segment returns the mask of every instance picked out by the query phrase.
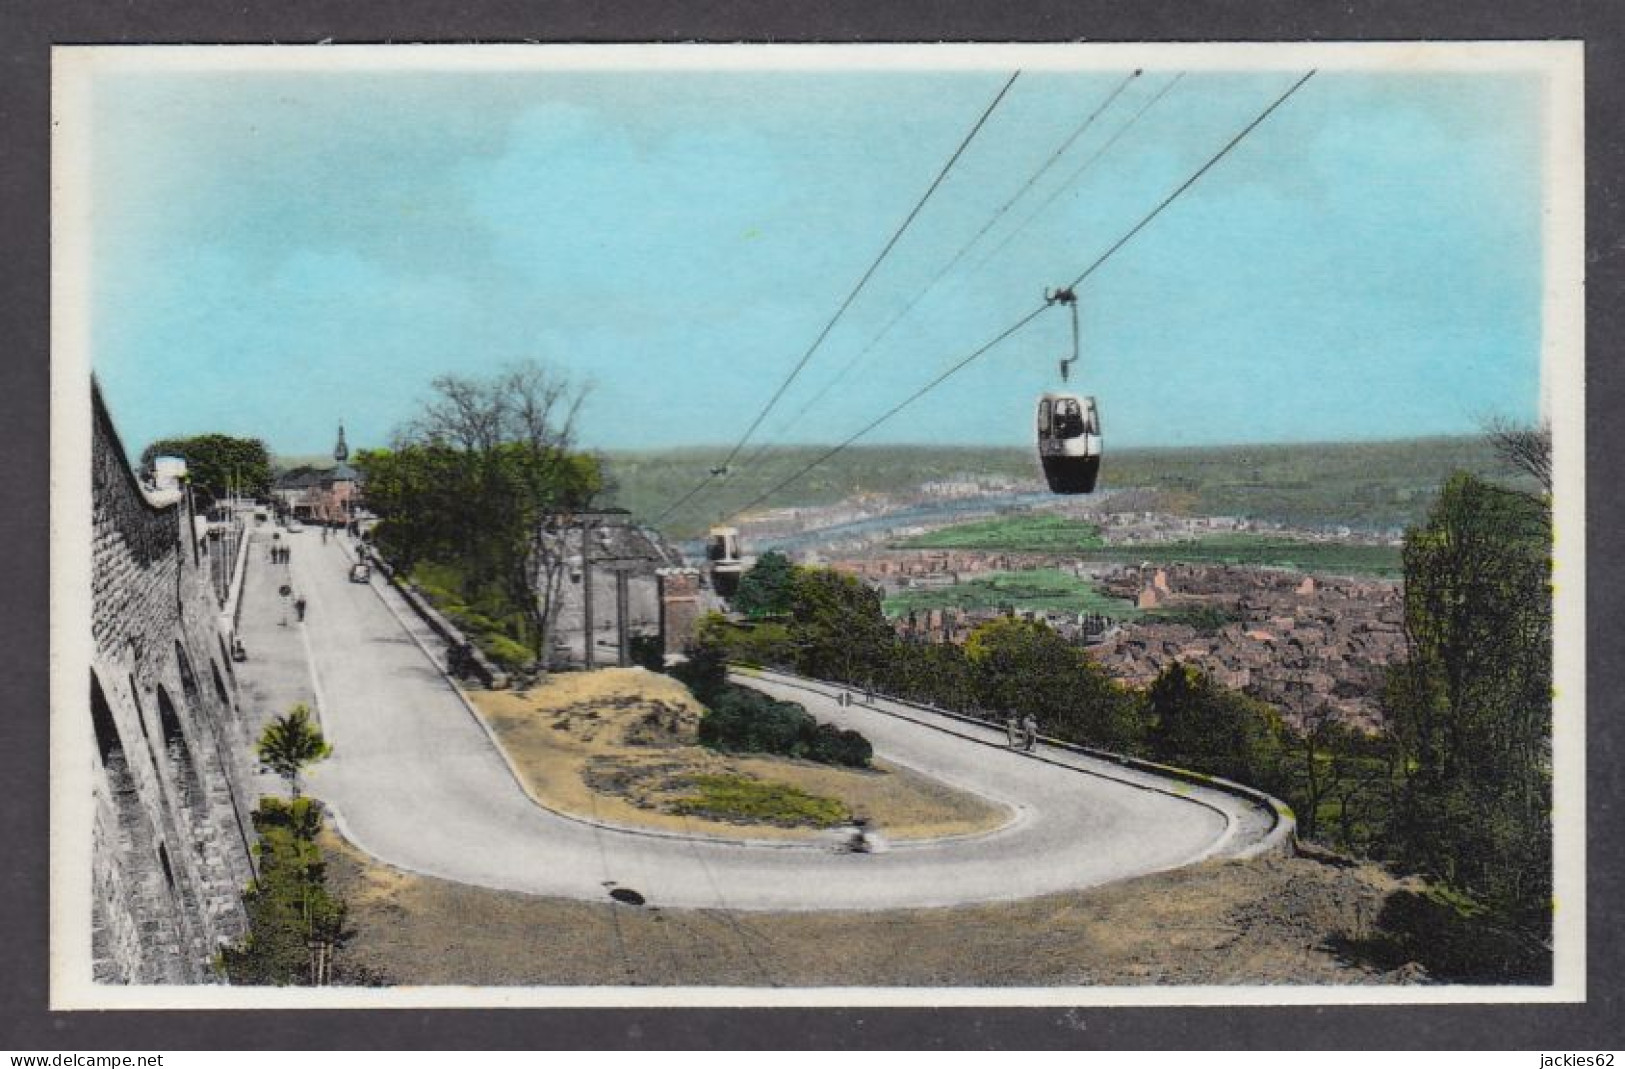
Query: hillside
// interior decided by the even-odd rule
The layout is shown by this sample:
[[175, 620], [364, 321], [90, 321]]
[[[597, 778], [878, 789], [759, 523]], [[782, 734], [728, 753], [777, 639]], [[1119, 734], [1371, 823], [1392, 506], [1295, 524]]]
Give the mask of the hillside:
[[[1135, 505], [1178, 514], [1245, 516], [1303, 526], [1344, 525], [1371, 530], [1402, 527], [1423, 517], [1441, 481], [1458, 469], [1505, 479], [1512, 477], [1482, 438], [1476, 436], [1371, 442], [1109, 450], [1101, 477], [1101, 490], [1146, 489], [1155, 495]], [[975, 477], [1013, 480], [1024, 490], [1042, 489], [1034, 458], [1027, 449], [982, 447], [858, 446], [842, 452], [793, 483], [766, 496], [757, 508], [833, 503], [862, 492], [903, 495], [930, 481]], [[651, 520], [700, 480], [720, 457], [717, 449], [686, 448], [653, 452], [612, 452], [604, 455], [615, 487], [611, 502]], [[754, 499], [826, 451], [823, 446], [770, 449], [754, 467], [735, 470], [667, 519], [663, 525], [673, 537], [690, 537]]]
[[843, 986], [1360, 985], [1428, 982], [1431, 973], [1406, 951], [1410, 943], [1384, 929], [1396, 906], [1416, 896], [1380, 869], [1287, 858], [1207, 863], [1070, 894], [952, 909], [803, 913], [736, 913], [569, 901], [497, 891], [406, 873], [378, 864], [329, 831], [325, 834], [333, 885], [349, 902], [353, 961], [393, 983], [466, 985], [636, 984], [641, 985]]

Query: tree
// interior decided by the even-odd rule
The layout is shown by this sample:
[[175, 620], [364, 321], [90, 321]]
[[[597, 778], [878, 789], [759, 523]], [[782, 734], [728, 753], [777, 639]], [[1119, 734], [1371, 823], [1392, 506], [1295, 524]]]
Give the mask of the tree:
[[141, 454], [140, 463], [143, 470], [150, 470], [157, 456], [177, 456], [186, 460], [188, 482], [195, 495], [202, 495], [205, 505], [234, 492], [253, 497], [266, 497], [269, 493], [271, 478], [270, 457], [264, 442], [256, 438], [240, 438], [217, 433], [190, 437], [163, 438], [150, 444]]
[[878, 593], [853, 576], [822, 568], [799, 568], [792, 573], [789, 639], [794, 650], [795, 668], [804, 675], [871, 686], [881, 678], [897, 643], [893, 630], [885, 618]]
[[1176, 662], [1165, 667], [1146, 693], [1150, 718], [1149, 740], [1155, 757], [1163, 761], [1271, 790], [1279, 773], [1281, 725], [1272, 707], [1221, 686], [1195, 666]]
[[357, 461], [368, 478], [369, 505], [382, 517], [377, 538], [385, 552], [397, 552], [406, 567], [425, 560], [455, 565], [469, 601], [494, 594], [509, 611], [523, 615], [529, 644], [539, 658], [549, 650], [568, 561], [579, 549], [570, 536], [578, 528], [579, 516], [606, 487], [600, 462], [575, 450], [575, 422], [584, 393], [569, 382], [535, 362], [524, 362], [487, 379], [448, 374], [436, 379], [420, 414], [398, 433], [392, 451], [363, 454]]
[[[1351, 756], [1360, 749], [1360, 734], [1342, 723], [1336, 711], [1323, 701], [1302, 714], [1299, 730], [1284, 732], [1285, 738], [1295, 755], [1296, 770], [1294, 798], [1299, 836], [1312, 839], [1321, 837], [1320, 812], [1325, 803], [1338, 796], [1346, 781], [1357, 776], [1358, 768]], [[1346, 791], [1341, 795], [1343, 806], [1347, 806], [1350, 795]]]
[[327, 757], [332, 751], [319, 730], [312, 722], [309, 708], [303, 703], [296, 703], [287, 714], [274, 720], [266, 726], [257, 743], [256, 750], [261, 761], [288, 782], [291, 795], [297, 799], [300, 794], [300, 775], [305, 766]]
[[1131, 698], [1115, 685], [1093, 661], [1042, 621], [1002, 616], [978, 626], [965, 641], [964, 655], [974, 674], [981, 707], [997, 715], [1035, 716], [1044, 732], [1072, 741], [1117, 750], [1133, 749], [1137, 743], [1138, 728]]
[[792, 584], [794, 580], [795, 567], [783, 553], [773, 550], [763, 554], [752, 568], [743, 575], [732, 603], [734, 609], [750, 617], [759, 617], [788, 614], [792, 606]]
[[1530, 426], [1518, 424], [1502, 417], [1492, 417], [1484, 421], [1486, 437], [1501, 459], [1515, 469], [1534, 478], [1548, 495], [1552, 491], [1551, 430], [1549, 424]]
[[1551, 524], [1546, 500], [1459, 473], [1447, 481], [1426, 523], [1407, 531], [1404, 553], [1406, 661], [1390, 671], [1385, 700], [1394, 738], [1403, 751], [1406, 780], [1392, 839], [1400, 861], [1514, 914], [1523, 923], [1548, 923], [1550, 906], [1552, 624], [1550, 578]]
[[345, 903], [326, 887], [326, 864], [316, 840], [322, 825], [321, 810], [307, 798], [288, 802], [264, 797], [251, 818], [259, 839], [258, 872], [243, 898], [249, 926], [244, 940], [222, 948], [218, 961], [230, 984], [247, 986], [326, 985], [343, 972], [334, 970], [334, 956], [344, 942]]

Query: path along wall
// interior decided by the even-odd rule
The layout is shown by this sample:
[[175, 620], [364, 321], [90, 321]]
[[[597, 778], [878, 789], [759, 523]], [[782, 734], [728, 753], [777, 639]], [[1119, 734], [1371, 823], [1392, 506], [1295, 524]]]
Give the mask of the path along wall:
[[211, 961], [223, 942], [239, 940], [247, 928], [241, 893], [253, 875], [246, 785], [249, 742], [238, 708], [237, 686], [210, 579], [210, 552], [223, 552], [222, 543], [199, 538], [183, 496], [151, 497], [137, 482], [99, 391], [93, 384], [93, 475], [92, 658], [85, 729], [92, 735], [93, 869], [92, 961], [95, 980], [112, 983], [218, 983]]

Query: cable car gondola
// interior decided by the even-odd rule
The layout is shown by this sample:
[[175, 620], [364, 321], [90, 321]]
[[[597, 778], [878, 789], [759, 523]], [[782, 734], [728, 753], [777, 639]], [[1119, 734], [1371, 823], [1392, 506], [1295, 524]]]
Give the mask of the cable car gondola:
[[706, 553], [710, 566], [713, 590], [724, 597], [732, 597], [737, 590], [744, 567], [739, 550], [738, 529], [731, 527], [712, 527], [709, 532]]
[[1046, 393], [1039, 399], [1037, 411], [1037, 437], [1040, 460], [1050, 491], [1059, 494], [1085, 494], [1094, 492], [1101, 464], [1101, 432], [1096, 402], [1094, 397], [1067, 393]]
[[[1051, 392], [1041, 395], [1037, 405], [1036, 432], [1039, 457], [1049, 489], [1056, 494], [1085, 494], [1094, 492], [1101, 464], [1102, 444], [1098, 409], [1094, 397], [1067, 392]], [[1068, 305], [1071, 311], [1072, 355], [1059, 363], [1063, 383], [1068, 379], [1070, 367], [1079, 357], [1079, 339], [1076, 296], [1073, 289], [1065, 288], [1045, 294], [1047, 303]]]

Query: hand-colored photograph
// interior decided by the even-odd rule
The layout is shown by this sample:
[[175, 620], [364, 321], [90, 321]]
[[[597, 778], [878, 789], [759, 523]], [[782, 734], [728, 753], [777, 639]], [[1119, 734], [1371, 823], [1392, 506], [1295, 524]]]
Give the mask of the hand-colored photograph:
[[1554, 43], [1318, 45], [69, 47], [53, 54], [52, 1004], [60, 1008], [627, 1005], [1050, 1005], [1566, 1001], [1584, 998], [1584, 658], [1581, 50]]

